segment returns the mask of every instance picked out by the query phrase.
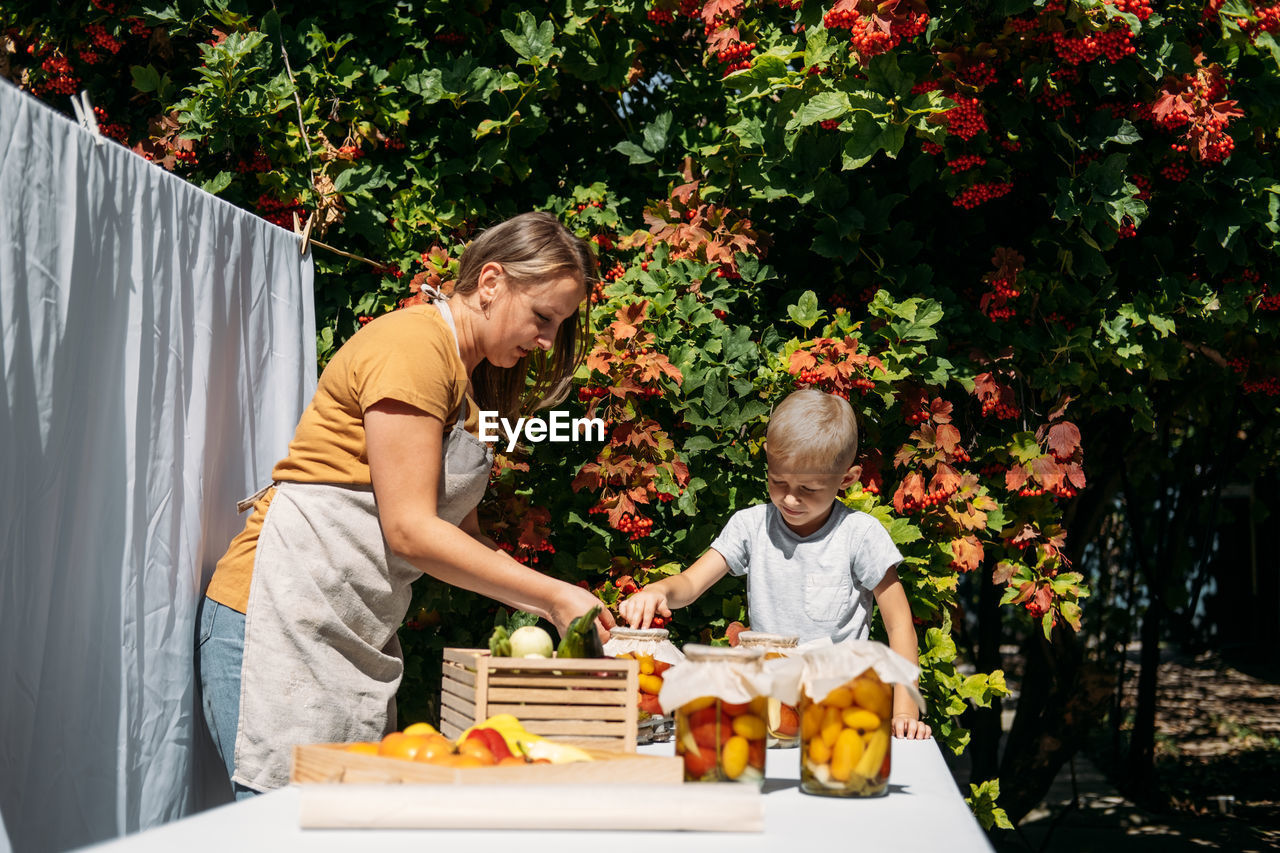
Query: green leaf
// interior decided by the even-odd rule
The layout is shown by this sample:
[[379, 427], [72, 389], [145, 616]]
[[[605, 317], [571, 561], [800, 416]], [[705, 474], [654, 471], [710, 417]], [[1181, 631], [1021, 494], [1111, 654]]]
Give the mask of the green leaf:
[[899, 69], [897, 54], [892, 52], [874, 56], [868, 64], [867, 71], [868, 83], [873, 90], [892, 97], [901, 98], [909, 94], [915, 78]]
[[554, 46], [555, 27], [550, 20], [538, 25], [530, 12], [522, 10], [516, 18], [521, 31], [502, 30], [501, 34], [504, 39], [521, 58], [526, 63], [536, 67], [546, 65], [553, 59], [562, 55], [562, 51]]
[[792, 321], [807, 331], [818, 322], [822, 315], [819, 310], [816, 294], [812, 291], [805, 291], [795, 305], [788, 306], [787, 311]]
[[633, 142], [627, 141], [621, 141], [612, 149], [628, 157], [630, 165], [639, 165], [654, 162], [654, 158], [647, 153], [643, 148]]
[[806, 69], [825, 61], [833, 51], [828, 50], [829, 34], [825, 27], [811, 27], [806, 30], [805, 37], [806, 38], [803, 62]]
[[820, 93], [801, 106], [787, 126], [787, 130], [809, 126], [824, 121], [841, 119], [851, 111], [849, 96], [843, 92], [827, 91]]
[[158, 91], [161, 85], [161, 75], [154, 66], [150, 64], [146, 66], [131, 66], [130, 70], [133, 78], [133, 86], [140, 92], [146, 93]]
[[201, 189], [211, 194], [216, 195], [229, 186], [233, 179], [233, 174], [228, 171], [220, 171], [217, 175], [202, 184]]
[[673, 114], [669, 110], [658, 115], [655, 120], [646, 126], [642, 133], [642, 146], [644, 150], [652, 154], [656, 154], [666, 147], [669, 133], [673, 118]]

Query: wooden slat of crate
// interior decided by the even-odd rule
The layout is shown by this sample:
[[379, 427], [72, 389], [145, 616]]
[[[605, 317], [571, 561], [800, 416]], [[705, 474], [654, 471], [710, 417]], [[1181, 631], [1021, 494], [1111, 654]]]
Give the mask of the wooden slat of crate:
[[577, 784], [614, 782], [633, 784], [680, 784], [683, 779], [683, 764], [679, 758], [640, 755], [587, 747], [595, 761], [564, 764], [533, 764], [522, 766], [470, 768], [450, 768], [421, 762], [350, 752], [341, 744], [315, 744], [295, 747], [291, 781], [300, 783], [393, 784]]
[[638, 665], [634, 660], [594, 659], [528, 659], [494, 658], [481, 649], [444, 649], [441, 713], [441, 732], [454, 738], [464, 729], [495, 714], [510, 713], [520, 719], [531, 732], [564, 742], [611, 744], [631, 752], [636, 748]]

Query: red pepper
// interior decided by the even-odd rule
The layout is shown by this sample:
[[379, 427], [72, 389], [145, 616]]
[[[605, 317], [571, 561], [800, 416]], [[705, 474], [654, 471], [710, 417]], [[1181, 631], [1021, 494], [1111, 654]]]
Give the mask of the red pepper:
[[488, 748], [496, 760], [500, 761], [512, 754], [501, 734], [493, 729], [485, 728], [476, 728], [468, 736], [466, 740], [477, 739]]

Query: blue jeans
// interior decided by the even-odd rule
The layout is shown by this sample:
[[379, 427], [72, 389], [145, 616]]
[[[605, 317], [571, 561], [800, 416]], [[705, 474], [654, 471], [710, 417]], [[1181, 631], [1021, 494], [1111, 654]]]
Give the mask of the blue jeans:
[[[234, 773], [234, 754], [238, 725], [241, 676], [246, 615], [205, 597], [200, 609], [200, 631], [196, 655], [201, 685], [204, 717], [216, 748], [225, 765], [229, 781]], [[233, 782], [233, 790], [237, 800], [247, 799], [261, 792]]]

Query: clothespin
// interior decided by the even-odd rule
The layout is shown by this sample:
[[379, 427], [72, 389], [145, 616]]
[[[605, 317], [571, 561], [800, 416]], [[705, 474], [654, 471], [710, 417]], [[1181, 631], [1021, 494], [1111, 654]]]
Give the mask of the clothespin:
[[311, 242], [310, 237], [311, 230], [314, 223], [315, 217], [314, 213], [308, 216], [305, 225], [300, 225], [298, 214], [295, 210], [292, 214], [294, 231], [295, 234], [301, 236], [300, 251], [300, 256], [305, 255], [309, 248]]
[[75, 95], [70, 98], [75, 113], [80, 125], [91, 132], [95, 138], [95, 145], [99, 146], [104, 142], [89, 97], [87, 90], [81, 90], [78, 99]]

